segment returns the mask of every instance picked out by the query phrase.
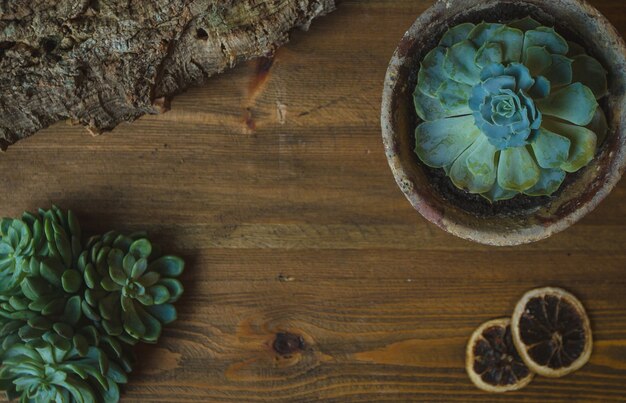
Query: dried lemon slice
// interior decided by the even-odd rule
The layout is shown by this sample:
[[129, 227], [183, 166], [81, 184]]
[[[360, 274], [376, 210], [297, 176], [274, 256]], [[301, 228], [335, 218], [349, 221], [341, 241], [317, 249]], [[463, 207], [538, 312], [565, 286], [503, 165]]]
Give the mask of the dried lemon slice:
[[560, 377], [570, 373], [582, 367], [589, 359], [592, 349], [592, 335], [589, 320], [582, 304], [575, 296], [562, 289], [548, 287], [529, 291], [522, 298], [515, 307], [511, 325], [515, 346], [526, 365], [535, 373], [548, 377]]
[[524, 363], [518, 353], [512, 340], [510, 322], [510, 318], [503, 318], [489, 321], [481, 325], [471, 336], [466, 349], [466, 369], [471, 380], [480, 389], [491, 392], [504, 392], [517, 390], [527, 385], [532, 379], [534, 375]]

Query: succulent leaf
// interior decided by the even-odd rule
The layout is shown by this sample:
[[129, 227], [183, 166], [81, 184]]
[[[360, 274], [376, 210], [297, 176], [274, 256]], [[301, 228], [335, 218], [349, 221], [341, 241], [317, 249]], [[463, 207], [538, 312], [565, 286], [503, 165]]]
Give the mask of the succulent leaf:
[[601, 64], [595, 59], [585, 54], [581, 54], [573, 57], [573, 62], [572, 67], [573, 73], [572, 80], [575, 82], [579, 82], [590, 89], [591, 89], [597, 100], [608, 94], [607, 72]]
[[155, 271], [163, 276], [176, 277], [182, 274], [184, 267], [184, 261], [180, 257], [168, 255], [159, 258], [152, 262], [149, 267], [151, 271]]
[[453, 27], [446, 32], [442, 38], [440, 42], [440, 46], [450, 47], [466, 39], [470, 33], [475, 27], [475, 25], [471, 23], [463, 23]]
[[472, 116], [463, 116], [459, 117], [439, 120], [431, 122], [426, 122], [418, 126], [416, 130], [416, 147], [415, 151], [421, 160], [426, 164], [432, 167], [440, 168], [452, 164], [464, 150], [471, 145], [480, 134], [480, 130], [476, 127]]
[[575, 83], [554, 91], [546, 98], [538, 101], [538, 106], [545, 115], [556, 117], [570, 122], [580, 126], [585, 126], [591, 122], [595, 114], [598, 104], [592, 91], [587, 87], [580, 83]]
[[68, 299], [64, 309], [63, 316], [68, 323], [73, 325], [77, 324], [80, 319], [81, 315], [81, 301], [80, 296], [76, 295]]
[[474, 85], [479, 81], [481, 69], [476, 64], [477, 50], [471, 41], [465, 40], [455, 44], [448, 49], [445, 56], [443, 68], [448, 76], [457, 82], [469, 85]]
[[586, 126], [587, 128], [596, 134], [597, 138], [597, 146], [601, 145], [604, 141], [608, 133], [609, 128], [608, 127], [608, 123], [605, 115], [602, 108], [597, 108], [595, 115], [590, 124]]
[[481, 47], [487, 42], [495, 36], [499, 29], [503, 27], [503, 24], [482, 22], [482, 23], [476, 25], [468, 35], [468, 39], [475, 43], [477, 47]]
[[503, 62], [508, 63], [521, 62], [524, 40], [524, 33], [518, 29], [505, 26], [500, 27], [489, 41], [493, 43], [498, 43], [501, 45], [503, 52]]
[[149, 272], [137, 279], [137, 282], [142, 286], [147, 288], [152, 286], [158, 282], [160, 278], [159, 274], [155, 272]]
[[582, 46], [574, 42], [568, 41], [569, 50], [567, 54], [568, 57], [573, 58], [576, 56], [586, 54], [585, 48]]
[[[487, 191], [492, 187], [496, 177], [494, 171], [484, 170], [485, 174], [476, 174], [470, 168], [470, 157], [476, 157], [478, 152], [485, 143], [490, 144], [486, 139], [482, 138], [477, 141], [460, 155], [453, 164], [449, 175], [453, 183], [458, 187], [462, 189], [466, 189], [472, 193], [482, 193]], [[477, 165], [475, 160], [473, 165], [476, 171], [482, 172], [483, 164], [487, 165], [491, 162], [482, 160]], [[495, 147], [492, 146], [495, 153]], [[490, 156], [493, 158], [493, 154]]]
[[539, 99], [547, 97], [551, 92], [551, 83], [545, 77], [541, 76], [537, 76], [535, 79], [535, 83], [528, 91], [528, 95], [533, 99]]
[[443, 68], [446, 54], [446, 48], [442, 47], [437, 47], [428, 53], [427, 55], [421, 63], [421, 67], [418, 76], [418, 87], [422, 92], [424, 94], [435, 98], [438, 89], [444, 81], [446, 81], [447, 77]]
[[143, 340], [147, 342], [155, 343], [160, 336], [162, 329], [161, 322], [154, 317], [138, 304], [136, 308], [139, 316], [140, 316], [145, 327], [145, 331], [143, 336]]
[[567, 85], [571, 83], [573, 78], [572, 60], [565, 56], [552, 54], [554, 55], [551, 55], [552, 63], [547, 69], [542, 72], [542, 75], [550, 82], [552, 87], [559, 87]]
[[183, 293], [184, 289], [182, 284], [179, 280], [171, 278], [161, 278], [158, 283], [158, 284], [162, 285], [167, 288], [170, 295], [170, 302], [172, 303], [177, 301]]
[[525, 32], [531, 30], [533, 30], [541, 26], [541, 23], [540, 23], [529, 16], [528, 16], [521, 19], [515, 20], [511, 22], [507, 25], [513, 28], [516, 28]]
[[130, 253], [134, 255], [137, 258], [148, 258], [152, 252], [152, 245], [148, 240], [144, 238], [140, 238], [135, 241], [131, 244], [129, 249]]
[[[171, 297], [170, 293], [168, 288], [162, 285], [156, 285], [150, 288], [149, 291], [152, 298], [154, 304], [161, 304], [170, 301]], [[143, 305], [148, 305], [147, 303]]]
[[531, 196], [550, 196], [559, 189], [566, 175], [566, 172], [560, 169], [541, 169], [540, 178], [538, 182], [531, 188], [524, 191], [524, 194]]
[[567, 161], [560, 167], [567, 172], [576, 172], [586, 165], [592, 160], [595, 153], [597, 142], [597, 138], [594, 132], [586, 128], [565, 123], [550, 120], [546, 120], [544, 124], [546, 128], [569, 139], [571, 143], [570, 153]]
[[146, 311], [156, 318], [162, 323], [167, 324], [172, 322], [177, 319], [177, 314], [176, 310], [173, 305], [169, 304], [162, 304], [160, 305], [153, 305], [145, 307]]
[[505, 68], [504, 73], [507, 76], [513, 77], [515, 80], [515, 88], [509, 88], [509, 90], [514, 91], [521, 91], [519, 90], [527, 91], [534, 85], [535, 81], [532, 77], [528, 68], [522, 64], [513, 62], [515, 63], [511, 63]]
[[122, 301], [130, 301], [130, 302], [123, 304], [123, 325], [126, 332], [131, 336], [137, 339], [141, 339], [145, 337], [146, 332], [146, 328], [135, 308], [135, 304], [128, 298], [126, 299], [122, 299]]
[[540, 175], [540, 170], [531, 155], [525, 147], [513, 147], [502, 150], [499, 162], [497, 175], [499, 185], [504, 189], [520, 192], [522, 192], [532, 187], [539, 181]]
[[[475, 143], [477, 146], [467, 158], [467, 165], [470, 172], [476, 177], [482, 177], [486, 184], [490, 184], [489, 188], [495, 183], [496, 173], [496, 162], [499, 155], [497, 148], [490, 143], [486, 137], [480, 137]], [[476, 192], [480, 194], [485, 192]]]
[[569, 139], [552, 132], [544, 128], [541, 128], [535, 137], [532, 146], [537, 163], [542, 168], [546, 169], [553, 168], [553, 169], [560, 168], [568, 160], [571, 143]]
[[532, 46], [527, 48], [525, 53], [524, 64], [529, 70], [532, 76], [539, 76], [543, 74], [547, 69], [551, 67], [552, 63], [552, 57], [551, 53], [547, 50], [545, 46]]
[[414, 102], [417, 114], [423, 121], [432, 121], [452, 116], [443, 106], [439, 98], [429, 96], [423, 93], [419, 87], [416, 87], [414, 94]]
[[82, 283], [82, 279], [79, 273], [75, 270], [67, 270], [63, 272], [61, 279], [62, 286], [65, 292], [72, 294], [77, 292], [81, 289]]
[[131, 272], [130, 277], [136, 280], [138, 279], [144, 274], [148, 267], [147, 259], [143, 258], [137, 260], [133, 266], [131, 270]]
[[501, 64], [504, 60], [504, 55], [501, 44], [495, 43], [491, 43], [487, 42], [477, 51], [474, 62], [480, 71], [486, 66], [492, 64]]
[[472, 90], [472, 86], [452, 80], [448, 80], [441, 85], [437, 91], [437, 95], [446, 112], [450, 116], [458, 116], [467, 115], [472, 112], [468, 104], [469, 99]]
[[544, 47], [552, 54], [566, 55], [569, 49], [569, 47], [566, 40], [561, 36], [552, 28], [544, 27], [540, 26], [532, 30], [530, 30], [525, 33], [524, 44], [524, 55], [526, 55], [529, 48], [537, 46]]

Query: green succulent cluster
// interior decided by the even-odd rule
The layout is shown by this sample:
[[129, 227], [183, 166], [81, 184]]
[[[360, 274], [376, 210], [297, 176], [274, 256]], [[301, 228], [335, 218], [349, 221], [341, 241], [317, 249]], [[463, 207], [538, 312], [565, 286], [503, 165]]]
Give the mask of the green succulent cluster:
[[78, 260], [78, 268], [84, 277], [86, 285], [83, 304], [83, 313], [89, 318], [101, 324], [108, 334], [116, 336], [128, 344], [134, 344], [139, 341], [153, 343], [158, 340], [163, 324], [167, 324], [176, 319], [176, 311], [172, 303], [176, 302], [183, 292], [182, 284], [176, 279], [183, 271], [184, 263], [181, 258], [174, 256], [162, 256], [142, 234], [125, 235], [114, 232], [110, 232], [105, 235], [91, 238]]
[[593, 159], [597, 146], [608, 132], [606, 118], [597, 101], [607, 94], [607, 74], [603, 66], [580, 46], [567, 41], [552, 28], [543, 26], [532, 18], [528, 17], [505, 24], [484, 22], [479, 24], [465, 23], [452, 27], [444, 34], [437, 47], [428, 53], [421, 62], [414, 99], [417, 114], [423, 121], [416, 129], [416, 154], [427, 166], [443, 168], [455, 186], [473, 194], [479, 194], [492, 202], [510, 199], [520, 194], [531, 196], [550, 196], [559, 189], [567, 174], [580, 170]]
[[176, 310], [172, 304], [182, 295], [183, 287], [177, 278], [184, 270], [184, 261], [179, 257], [161, 254], [143, 234], [125, 235], [113, 232], [91, 238], [84, 244], [79, 223], [73, 212], [54, 207], [50, 210], [39, 210], [38, 214], [24, 213], [21, 219], [1, 219], [0, 227], [0, 389], [6, 391], [9, 399], [18, 398], [23, 402], [115, 402], [119, 400], [119, 384], [125, 383], [134, 363], [133, 346], [139, 341], [157, 343], [163, 325], [176, 320]]

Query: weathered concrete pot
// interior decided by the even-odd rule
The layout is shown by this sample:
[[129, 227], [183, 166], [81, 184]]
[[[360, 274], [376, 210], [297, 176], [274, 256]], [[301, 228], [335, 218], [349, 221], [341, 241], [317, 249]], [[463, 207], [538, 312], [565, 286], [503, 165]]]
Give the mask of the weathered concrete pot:
[[[595, 208], [617, 184], [626, 167], [626, 47], [618, 32], [597, 10], [582, 0], [440, 0], [417, 19], [401, 41], [392, 58], [388, 69], [383, 92], [381, 121], [384, 145], [389, 164], [399, 186], [416, 210], [430, 221], [450, 233], [463, 238], [490, 245], [516, 245], [540, 240], [569, 227]], [[434, 182], [433, 171], [422, 164], [414, 153], [414, 129], [419, 121], [414, 110], [412, 95], [416, 82], [416, 73], [420, 61], [438, 42], [445, 31], [450, 27], [463, 22], [496, 22], [521, 18], [529, 15], [546, 25], [555, 27], [564, 36], [585, 46], [587, 52], [598, 59], [609, 72], [609, 97], [600, 103], [607, 114], [610, 129], [606, 140], [599, 147], [596, 157], [587, 167], [572, 176], [556, 195], [533, 207], [524, 206], [514, 211], [500, 212], [496, 209], [486, 214], [479, 214], [466, 208], [463, 204], [445, 197]]]

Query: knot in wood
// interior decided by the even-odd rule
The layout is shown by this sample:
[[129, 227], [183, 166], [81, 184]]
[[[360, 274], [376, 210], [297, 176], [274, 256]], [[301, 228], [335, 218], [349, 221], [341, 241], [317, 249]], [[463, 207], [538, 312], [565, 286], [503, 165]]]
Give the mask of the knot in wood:
[[278, 332], [272, 346], [275, 351], [279, 354], [283, 356], [288, 356], [304, 349], [306, 345], [302, 336], [287, 332]]

